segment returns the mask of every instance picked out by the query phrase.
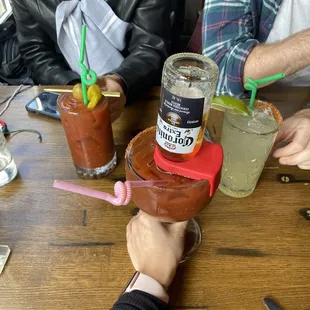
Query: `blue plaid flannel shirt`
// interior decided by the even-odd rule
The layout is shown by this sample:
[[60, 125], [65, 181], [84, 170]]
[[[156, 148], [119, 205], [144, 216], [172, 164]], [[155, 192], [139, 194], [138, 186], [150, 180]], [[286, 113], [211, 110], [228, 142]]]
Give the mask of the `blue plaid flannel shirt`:
[[202, 33], [202, 38], [203, 42], [202, 49], [204, 55], [214, 60], [219, 67], [219, 78], [216, 89], [216, 94], [243, 97], [245, 91], [243, 87], [243, 77], [244, 65], [247, 57], [251, 51], [257, 44], [265, 42], [270, 32], [281, 4], [283, 0], [205, 0]]

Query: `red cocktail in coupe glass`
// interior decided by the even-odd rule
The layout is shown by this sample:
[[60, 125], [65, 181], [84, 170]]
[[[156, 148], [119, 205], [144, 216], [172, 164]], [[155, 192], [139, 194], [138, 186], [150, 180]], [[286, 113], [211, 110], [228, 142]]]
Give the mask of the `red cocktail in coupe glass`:
[[179, 222], [189, 220], [186, 238], [187, 238], [183, 260], [188, 259], [201, 242], [201, 232], [198, 224], [193, 218], [205, 207], [209, 204], [212, 198], [210, 195], [210, 184], [208, 180], [195, 180], [166, 172], [159, 168], [154, 161], [154, 153], [156, 145], [155, 136], [156, 127], [151, 127], [138, 134], [128, 145], [125, 156], [126, 160], [126, 164], [125, 168], [127, 181], [150, 180], [164, 180], [169, 182], [164, 186], [142, 187], [132, 189], [132, 199], [138, 208], [162, 222], [169, 223]]

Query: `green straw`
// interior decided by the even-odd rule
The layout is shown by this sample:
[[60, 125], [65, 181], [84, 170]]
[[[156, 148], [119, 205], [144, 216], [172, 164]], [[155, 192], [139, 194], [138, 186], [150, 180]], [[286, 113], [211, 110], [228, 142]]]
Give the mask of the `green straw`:
[[259, 85], [274, 81], [281, 79], [285, 77], [285, 75], [284, 73], [280, 73], [271, 76], [256, 80], [251, 78], [247, 78], [247, 83], [244, 84], [244, 88], [252, 92], [251, 95], [249, 106], [248, 105], [249, 114], [251, 114], [253, 110], [258, 87]]
[[285, 74], [283, 73], [279, 73], [268, 77], [257, 80], [256, 81], [259, 85], [263, 84], [277, 80], [285, 78]]
[[87, 85], [89, 86], [95, 84], [97, 80], [97, 75], [94, 71], [87, 68], [84, 64], [85, 57], [86, 43], [86, 25], [82, 25], [81, 37], [80, 54], [79, 65], [81, 68], [81, 72], [82, 92], [84, 105], [88, 105], [87, 90]]
[[80, 58], [79, 62], [80, 66], [82, 69], [81, 79], [82, 85], [82, 92], [84, 105], [88, 105], [87, 92], [87, 86], [83, 78], [83, 74], [84, 70], [83, 65], [85, 57], [86, 39], [86, 26], [84, 25], [82, 25], [81, 39], [80, 52]]

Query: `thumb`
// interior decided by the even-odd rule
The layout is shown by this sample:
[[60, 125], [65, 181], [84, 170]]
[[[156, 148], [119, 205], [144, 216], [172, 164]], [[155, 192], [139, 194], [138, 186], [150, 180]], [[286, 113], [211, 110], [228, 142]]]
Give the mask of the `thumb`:
[[100, 87], [105, 87], [106, 83], [106, 78], [103, 76], [98, 76], [97, 79], [97, 83], [98, 83]]
[[188, 223], [188, 221], [182, 221], [184, 222], [179, 222], [168, 225], [169, 229], [169, 231], [175, 234], [183, 236], [185, 235], [185, 231], [187, 227]]
[[285, 136], [284, 130], [280, 129], [280, 130], [277, 135], [274, 143], [274, 146], [278, 144], [280, 142], [284, 140], [285, 140], [286, 134]]
[[296, 131], [291, 129], [293, 128], [289, 128], [291, 127], [286, 124], [288, 123], [284, 123], [282, 129], [281, 127], [276, 137], [274, 145], [275, 145], [280, 142], [288, 142], [289, 139], [292, 138], [292, 137], [294, 133]]
[[296, 133], [295, 131], [292, 141], [286, 146], [276, 150], [273, 155], [274, 157], [278, 158], [290, 156], [303, 151], [306, 147], [307, 145], [310, 140], [310, 136], [308, 132], [308, 128], [300, 128]]
[[284, 120], [283, 124], [279, 131], [275, 141], [275, 145], [280, 142], [282, 141], [285, 142], [290, 142], [296, 132], [299, 121], [297, 117], [293, 116], [289, 118], [285, 120]]

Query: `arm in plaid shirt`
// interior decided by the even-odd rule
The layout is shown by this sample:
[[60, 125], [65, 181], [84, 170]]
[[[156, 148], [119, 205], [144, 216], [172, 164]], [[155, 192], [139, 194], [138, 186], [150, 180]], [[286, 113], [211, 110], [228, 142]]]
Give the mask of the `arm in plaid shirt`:
[[202, 34], [203, 45], [202, 46], [204, 55], [214, 60], [217, 64], [220, 70], [218, 83], [216, 89], [216, 95], [227, 95], [240, 97], [244, 95], [243, 78], [244, 65], [247, 57], [251, 51], [260, 41], [254, 39], [256, 31], [254, 25], [253, 16], [258, 13], [252, 10], [256, 5], [250, 0], [205, 0]]

